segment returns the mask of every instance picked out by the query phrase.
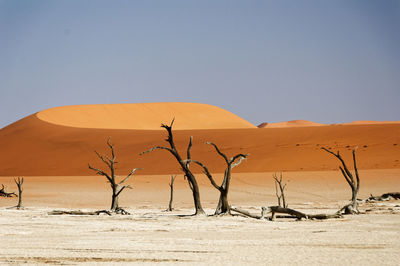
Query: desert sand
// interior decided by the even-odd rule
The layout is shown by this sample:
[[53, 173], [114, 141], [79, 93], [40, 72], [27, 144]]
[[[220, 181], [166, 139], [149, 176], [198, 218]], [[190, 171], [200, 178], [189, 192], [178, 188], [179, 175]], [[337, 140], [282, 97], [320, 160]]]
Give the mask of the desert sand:
[[[288, 183], [286, 195], [290, 207], [308, 213], [333, 213], [348, 202], [352, 193], [338, 169], [338, 161], [320, 147], [325, 147], [342, 153], [345, 160], [351, 160], [351, 150], [357, 147], [357, 156], [361, 179], [359, 198], [400, 190], [400, 123], [362, 123], [309, 126], [315, 124], [302, 121], [278, 127], [258, 128], [237, 116], [219, 108], [207, 105], [176, 103], [140, 104], [60, 107], [42, 111], [20, 120], [0, 130], [0, 184], [5, 184], [8, 191], [17, 191], [12, 179], [17, 176], [25, 176], [23, 203], [26, 209], [18, 210], [8, 208], [17, 204], [17, 198], [0, 198], [0, 264], [104, 264], [153, 264], [212, 265], [273, 264], [318, 265], [322, 264], [397, 265], [399, 260], [400, 242], [400, 202], [394, 201], [360, 205], [363, 214], [322, 221], [296, 221], [282, 218], [275, 221], [264, 221], [241, 217], [191, 217], [193, 206], [191, 194], [177, 164], [166, 151], [156, 151], [139, 157], [139, 153], [158, 145], [165, 145], [166, 133], [160, 127], [160, 123], [169, 123], [175, 117], [174, 135], [177, 146], [184, 156], [190, 136], [194, 138], [192, 157], [205, 163], [220, 182], [224, 168], [223, 161], [205, 141], [213, 141], [229, 156], [239, 153], [249, 153], [249, 158], [234, 170], [229, 198], [231, 204], [259, 214], [261, 206], [277, 205], [272, 177], [273, 172], [281, 172]], [[94, 175], [87, 167], [88, 162], [97, 167], [104, 166], [93, 152], [108, 153], [105, 141], [110, 135], [119, 161], [117, 174], [123, 177], [133, 168], [142, 167], [129, 182], [133, 189], [124, 191], [120, 197], [120, 205], [132, 213], [127, 216], [52, 216], [47, 213], [55, 209], [74, 210], [100, 210], [109, 208], [111, 199], [109, 186], [103, 177]], [[200, 185], [202, 203], [208, 215], [213, 214], [219, 195], [199, 169], [192, 166]], [[171, 174], [178, 174], [175, 186], [174, 212], [165, 212], [169, 197], [169, 179]]]

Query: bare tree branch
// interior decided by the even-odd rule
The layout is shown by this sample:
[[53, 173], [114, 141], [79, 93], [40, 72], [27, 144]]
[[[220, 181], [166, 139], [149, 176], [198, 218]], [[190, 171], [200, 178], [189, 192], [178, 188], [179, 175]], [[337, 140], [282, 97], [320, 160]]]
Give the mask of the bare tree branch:
[[136, 170], [142, 170], [142, 168], [136, 168], [132, 169], [130, 173], [121, 181], [118, 183], [120, 185], [124, 183], [126, 181], [133, 175]]
[[139, 154], [139, 155], [143, 155], [147, 153], [149, 153], [156, 150], [160, 149], [162, 150], [166, 150], [173, 154], [174, 154], [174, 151], [172, 149], [165, 147], [159, 146], [155, 146], [157, 147], [154, 147], [150, 149]]
[[184, 160], [183, 162], [187, 163], [188, 162], [192, 162], [197, 164], [201, 167], [203, 168], [203, 173], [207, 176], [211, 183], [216, 189], [220, 190], [221, 188], [222, 187], [218, 186], [210, 173], [208, 169], [204, 164], [199, 161], [195, 160]]
[[191, 151], [193, 139], [193, 138], [191, 135], [189, 142], [187, 150], [187, 160], [188, 160], [186, 164], [186, 168], [187, 166], [189, 169], [191, 157]]
[[105, 176], [110, 183], [112, 183], [112, 180], [110, 176], [105, 172], [104, 171], [93, 167], [88, 164], [88, 168], [94, 171], [96, 171], [96, 174], [99, 175]]
[[220, 150], [217, 145], [212, 142], [207, 142], [205, 143], [213, 146], [214, 146], [215, 149], [219, 155], [223, 157], [226, 163], [229, 164], [229, 161], [226, 155], [220, 151]]
[[118, 197], [121, 192], [126, 188], [132, 189], [133, 188], [129, 185], [126, 185], [122, 186], [122, 188], [116, 193], [116, 197]]
[[342, 174], [345, 178], [345, 179], [348, 183], [351, 188], [355, 187], [354, 186], [350, 178], [348, 178], [348, 177], [344, 170], [340, 165], [339, 168]]
[[[237, 155], [232, 158], [231, 158], [230, 162], [232, 162], [231, 169], [232, 169], [237, 166], [240, 165], [243, 160], [247, 159], [248, 154], [239, 154]], [[238, 159], [239, 157], [239, 159], [235, 164], [234, 161]]]
[[[273, 178], [275, 181], [276, 195], [278, 200], [278, 204], [280, 207], [287, 208], [288, 206], [286, 203], [285, 195], [284, 191], [287, 184], [288, 183], [283, 184], [283, 177], [281, 172], [279, 180], [276, 175], [277, 174], [273, 174]], [[277, 190], [277, 185], [278, 185], [280, 190], [280, 195]], [[282, 200], [282, 207], [281, 204], [281, 198]]]
[[96, 151], [95, 152], [98, 157], [99, 158], [109, 167], [111, 167], [111, 161], [106, 155], [107, 159], [107, 160], [99, 153]]

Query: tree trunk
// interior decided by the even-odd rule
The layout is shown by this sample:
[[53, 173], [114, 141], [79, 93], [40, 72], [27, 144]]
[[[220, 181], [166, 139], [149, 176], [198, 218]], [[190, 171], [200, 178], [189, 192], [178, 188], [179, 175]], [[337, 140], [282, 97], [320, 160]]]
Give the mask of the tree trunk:
[[117, 187], [114, 187], [113, 190], [112, 196], [111, 211], [115, 211], [119, 208], [118, 203]]
[[167, 211], [172, 211], [173, 209], [172, 205], [173, 201], [174, 185], [174, 183], [176, 176], [171, 175], [171, 180], [169, 185], [170, 187], [170, 196], [169, 205]]
[[16, 207], [18, 209], [19, 209], [23, 208], [22, 203], [22, 194], [23, 190], [22, 186], [24, 181], [24, 178], [18, 177], [18, 179], [14, 179], [15, 182], [17, 186], [18, 190], [18, 203]]
[[197, 182], [195, 178], [191, 178], [193, 179], [189, 179], [189, 181], [191, 185], [193, 197], [195, 208], [195, 215], [201, 215], [205, 214], [201, 204], [199, 188]]
[[23, 207], [22, 204], [22, 190], [19, 189], [19, 192], [18, 203], [16, 207], [17, 209], [18, 207], [18, 209]]
[[224, 189], [221, 189], [219, 200], [215, 213], [215, 215], [228, 214], [230, 214], [230, 206], [228, 200], [228, 190]]

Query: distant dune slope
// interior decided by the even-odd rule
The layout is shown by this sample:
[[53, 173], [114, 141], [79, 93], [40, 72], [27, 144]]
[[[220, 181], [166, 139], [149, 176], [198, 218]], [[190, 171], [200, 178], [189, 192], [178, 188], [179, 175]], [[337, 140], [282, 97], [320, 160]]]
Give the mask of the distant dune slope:
[[[264, 122], [258, 125], [258, 128], [276, 128], [295, 127], [300, 127], [321, 126], [329, 126], [329, 124], [323, 124], [305, 120], [293, 120], [291, 121], [285, 121], [281, 122], [271, 123]], [[400, 121], [352, 121], [354, 122], [331, 124], [332, 125], [357, 125], [388, 124], [400, 124]]]
[[274, 128], [293, 127], [300, 127], [319, 126], [324, 126], [324, 124], [317, 123], [305, 120], [294, 120], [290, 121], [281, 122], [273, 123], [263, 123], [258, 126], [260, 128]]
[[174, 117], [176, 120], [175, 129], [179, 130], [184, 129], [206, 129], [229, 128], [255, 128], [254, 125], [232, 113], [218, 107], [206, 104], [192, 103], [140, 103], [138, 104], [110, 104], [88, 105], [65, 106], [48, 109], [37, 113], [37, 117], [42, 120], [51, 123], [59, 125], [81, 128], [125, 129], [160, 130], [160, 122], [169, 123]]
[[[337, 160], [327, 153], [321, 150], [321, 146], [341, 151], [345, 159], [351, 159], [351, 149], [358, 145], [357, 156], [360, 169], [377, 169], [400, 168], [400, 124], [373, 124], [363, 125], [273, 128], [205, 129], [199, 130], [177, 130], [174, 135], [177, 146], [184, 158], [190, 135], [194, 137], [192, 157], [205, 163], [212, 172], [224, 172], [224, 162], [210, 145], [205, 144], [206, 140], [214, 142], [229, 156], [239, 153], [249, 153], [249, 159], [233, 170], [237, 172], [294, 171], [334, 170], [339, 168]], [[84, 176], [93, 174], [87, 167], [88, 162], [97, 167], [104, 167], [103, 163], [95, 156], [94, 149], [103, 154], [108, 152], [105, 142], [110, 135], [115, 146], [119, 163], [117, 173], [123, 175], [127, 174], [130, 169], [136, 167], [144, 168], [139, 174], [164, 174], [181, 173], [177, 163], [168, 152], [162, 150], [139, 156], [139, 153], [158, 145], [168, 145], [165, 141], [166, 133], [162, 130], [105, 129], [64, 126], [48, 122], [36, 115], [32, 115], [0, 130], [0, 176], [35, 175], [43, 176], [72, 175]], [[157, 123], [169, 123], [171, 116], [165, 120], [161, 119]], [[201, 169], [194, 165], [192, 169], [200, 174]], [[180, 123], [178, 117], [176, 123]]]

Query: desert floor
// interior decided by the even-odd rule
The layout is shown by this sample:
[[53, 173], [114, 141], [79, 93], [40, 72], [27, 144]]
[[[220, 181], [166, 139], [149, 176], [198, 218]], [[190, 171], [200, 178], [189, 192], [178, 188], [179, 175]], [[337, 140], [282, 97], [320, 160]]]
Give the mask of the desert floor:
[[[133, 177], [130, 183], [134, 189], [123, 192], [119, 204], [125, 207], [132, 215], [96, 216], [54, 216], [47, 213], [56, 209], [91, 210], [108, 209], [110, 202], [110, 191], [103, 177], [25, 177], [23, 202], [26, 207], [23, 211], [7, 208], [16, 204], [16, 198], [0, 198], [0, 264], [59, 264], [72, 265], [80, 263], [91, 264], [131, 264], [234, 265], [251, 264], [318, 265], [322, 264], [343, 265], [398, 265], [400, 246], [400, 201], [388, 201], [377, 203], [365, 203], [359, 208], [364, 214], [323, 221], [298, 221], [281, 218], [275, 221], [257, 220], [238, 216], [230, 217], [190, 217], [193, 212], [190, 193], [181, 175], [176, 178], [174, 212], [163, 212], [168, 204], [169, 190], [169, 176], [140, 176]], [[286, 194], [289, 207], [308, 213], [332, 213], [345, 203], [351, 194], [347, 184], [338, 171], [314, 172], [284, 172], [284, 180], [289, 180]], [[261, 206], [276, 205], [275, 193], [271, 173], [240, 173], [233, 176], [230, 203], [258, 214]], [[359, 171], [362, 179], [359, 198], [367, 198], [370, 193], [376, 195], [400, 190], [400, 169]], [[212, 214], [217, 200], [217, 194], [204, 177], [199, 176], [203, 204], [208, 214]], [[0, 177], [0, 183], [6, 184], [8, 192], [16, 190], [11, 177]]]

